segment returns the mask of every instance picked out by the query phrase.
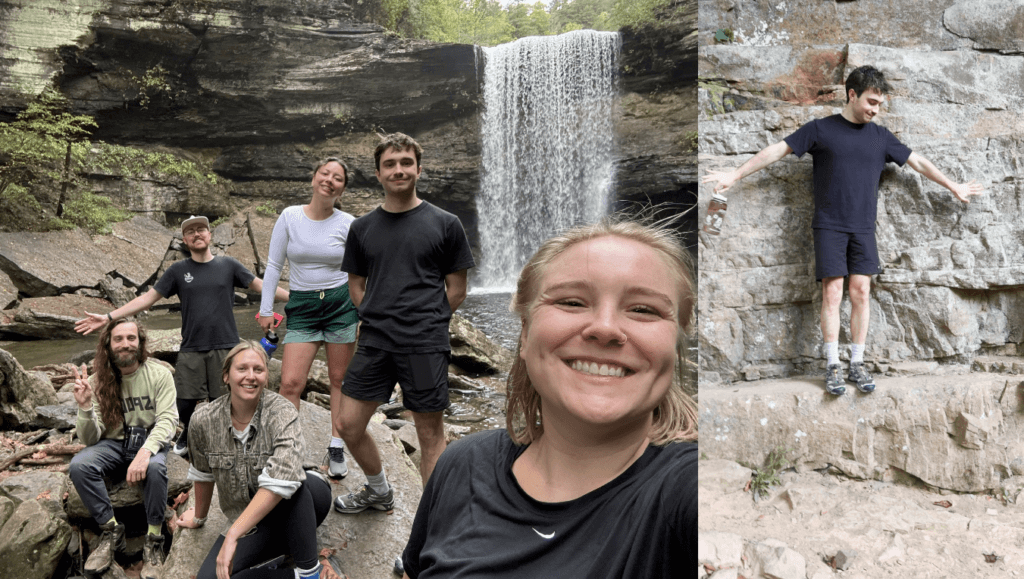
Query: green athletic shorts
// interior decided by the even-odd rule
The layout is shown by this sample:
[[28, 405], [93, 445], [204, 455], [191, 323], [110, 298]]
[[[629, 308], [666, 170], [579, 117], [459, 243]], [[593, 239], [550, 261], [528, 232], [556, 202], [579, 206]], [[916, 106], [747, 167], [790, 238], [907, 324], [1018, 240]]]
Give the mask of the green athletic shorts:
[[337, 343], [355, 343], [358, 315], [355, 307], [351, 302], [347, 284], [339, 287], [325, 290], [299, 291], [290, 291], [290, 297], [285, 309], [287, 329], [281, 344], [318, 342]]

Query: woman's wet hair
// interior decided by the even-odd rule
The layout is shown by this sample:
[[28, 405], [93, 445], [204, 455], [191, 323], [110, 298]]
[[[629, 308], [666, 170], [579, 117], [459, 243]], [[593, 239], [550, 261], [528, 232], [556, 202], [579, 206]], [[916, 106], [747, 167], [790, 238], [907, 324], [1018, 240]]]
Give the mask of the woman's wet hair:
[[[522, 270], [509, 309], [518, 314], [524, 326], [529, 323], [533, 306], [537, 298], [541, 281], [552, 261], [574, 245], [591, 240], [610, 236], [639, 242], [653, 249], [668, 264], [679, 289], [678, 304], [679, 331], [676, 346], [676, 374], [666, 396], [653, 412], [653, 421], [649, 435], [653, 444], [662, 445], [676, 441], [697, 440], [697, 416], [695, 402], [683, 387], [694, 380], [694, 374], [685, 356], [691, 338], [696, 294], [693, 275], [692, 256], [683, 246], [678, 232], [671, 228], [671, 221], [644, 223], [627, 216], [611, 216], [593, 225], [575, 227], [544, 242]], [[526, 363], [520, 358], [521, 338], [516, 348], [515, 357], [507, 382], [506, 426], [510, 436], [517, 444], [526, 444], [538, 439], [544, 431], [541, 416], [541, 400], [527, 372]]]

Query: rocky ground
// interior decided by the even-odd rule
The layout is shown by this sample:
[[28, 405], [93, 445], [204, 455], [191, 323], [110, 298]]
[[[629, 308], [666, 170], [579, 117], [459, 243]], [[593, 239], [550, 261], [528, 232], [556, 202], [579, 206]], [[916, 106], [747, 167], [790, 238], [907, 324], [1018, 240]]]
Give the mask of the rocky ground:
[[[909, 365], [878, 377], [878, 390], [870, 395], [849, 392], [843, 397], [828, 396], [816, 377], [757, 381], [701, 390], [700, 532], [698, 577], [736, 578], [821, 579], [838, 575], [858, 579], [891, 577], [933, 579], [972, 577], [1017, 577], [1024, 562], [1024, 493], [1019, 461], [1021, 429], [1015, 417], [1020, 414], [1020, 377], [1010, 374], [1021, 359], [978, 359], [973, 370], [964, 366]], [[775, 449], [782, 449], [782, 467], [762, 497], [754, 498], [754, 467], [770, 480], [765, 458]], [[969, 424], [982, 425], [982, 431], [972, 431]]]
[[[1024, 507], [987, 494], [948, 494], [899, 483], [854, 480], [824, 471], [787, 472], [780, 475], [780, 484], [770, 489], [763, 499], [755, 501], [752, 492], [744, 490], [752, 472], [732, 461], [717, 459], [700, 462], [699, 556], [703, 567], [696, 576], [718, 579], [774, 577], [780, 579], [824, 579], [837, 576], [849, 579], [888, 578], [942, 579], [1021, 576], [1024, 563]], [[833, 570], [829, 562], [843, 551], [838, 564], [845, 570]]]

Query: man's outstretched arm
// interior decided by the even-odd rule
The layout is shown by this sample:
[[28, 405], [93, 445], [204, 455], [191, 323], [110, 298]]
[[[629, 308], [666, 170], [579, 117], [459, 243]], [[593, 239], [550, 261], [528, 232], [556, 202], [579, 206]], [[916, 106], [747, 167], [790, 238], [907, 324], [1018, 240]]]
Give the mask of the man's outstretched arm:
[[[155, 290], [151, 289], [130, 301], [125, 305], [110, 312], [109, 319], [114, 320], [133, 315], [148, 309], [158, 301], [164, 297]], [[108, 322], [108, 314], [97, 314], [86, 312], [87, 317], [76, 321], [75, 326], [76, 332], [87, 335], [104, 327]]]
[[709, 171], [702, 179], [702, 183], [716, 182], [714, 189], [715, 194], [725, 192], [741, 179], [762, 169], [780, 160], [793, 151], [785, 141], [780, 141], [763, 149], [738, 168], [731, 171]]
[[927, 159], [913, 151], [907, 161], [907, 164], [912, 168], [930, 180], [946, 188], [952, 192], [957, 199], [965, 203], [970, 203], [969, 196], [979, 195], [984, 193], [984, 187], [972, 180], [971, 182], [962, 184], [956, 183], [947, 178], [938, 168]]

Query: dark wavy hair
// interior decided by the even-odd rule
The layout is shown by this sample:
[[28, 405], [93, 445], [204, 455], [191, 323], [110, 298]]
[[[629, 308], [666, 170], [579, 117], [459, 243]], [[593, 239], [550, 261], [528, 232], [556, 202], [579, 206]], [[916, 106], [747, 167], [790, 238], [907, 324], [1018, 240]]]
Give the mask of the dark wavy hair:
[[122, 324], [131, 323], [136, 326], [139, 339], [137, 359], [140, 365], [145, 363], [148, 358], [147, 345], [147, 335], [144, 328], [134, 318], [121, 318], [106, 325], [100, 335], [94, 360], [94, 372], [96, 379], [96, 384], [94, 394], [99, 406], [101, 418], [107, 430], [115, 428], [123, 422], [124, 418], [121, 397], [122, 373], [116, 364], [112, 362], [113, 353], [111, 349], [111, 340], [113, 329]]
[[864, 65], [853, 70], [847, 78], [845, 83], [847, 102], [849, 102], [849, 91], [853, 89], [858, 98], [862, 95], [865, 90], [874, 89], [884, 95], [888, 94], [892, 89], [881, 71], [870, 65]]
[[420, 165], [423, 148], [411, 137], [403, 133], [394, 133], [381, 136], [381, 141], [375, 149], [374, 154], [376, 170], [380, 171], [380, 159], [384, 152], [390, 149], [398, 151], [404, 151], [411, 148], [415, 156], [417, 167], [421, 166]]
[[[666, 261], [679, 289], [679, 327], [676, 344], [676, 375], [665, 397], [654, 410], [649, 434], [652, 444], [663, 445], [676, 441], [697, 440], [697, 415], [694, 400], [685, 390], [684, 383], [693, 379], [686, 367], [685, 355], [691, 333], [696, 292], [693, 275], [692, 257], [679, 241], [677, 234], [664, 223], [646, 224], [628, 220], [627, 216], [611, 216], [596, 224], [573, 228], [544, 242], [522, 270], [509, 308], [519, 315], [524, 326], [529, 322], [541, 285], [541, 281], [553, 259], [578, 243], [608, 236], [636, 241], [653, 249]], [[526, 444], [538, 439], [543, 433], [541, 397], [534, 387], [520, 354], [522, 340], [520, 336], [507, 382], [506, 425], [510, 437], [518, 444]]]

